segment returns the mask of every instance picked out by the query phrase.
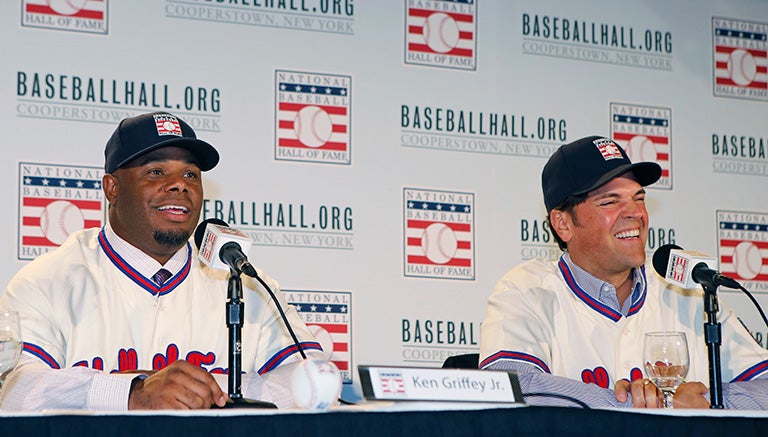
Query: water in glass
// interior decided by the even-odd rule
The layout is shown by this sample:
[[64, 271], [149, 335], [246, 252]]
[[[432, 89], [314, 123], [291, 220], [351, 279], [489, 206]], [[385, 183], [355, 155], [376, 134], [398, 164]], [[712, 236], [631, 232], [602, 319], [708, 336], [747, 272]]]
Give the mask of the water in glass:
[[644, 357], [646, 374], [651, 380], [662, 392], [664, 396], [664, 407], [669, 408], [673, 406], [674, 393], [678, 386], [683, 383], [689, 368], [689, 355], [686, 336], [684, 332], [674, 332], [662, 331], [660, 332], [650, 332], [645, 334]]

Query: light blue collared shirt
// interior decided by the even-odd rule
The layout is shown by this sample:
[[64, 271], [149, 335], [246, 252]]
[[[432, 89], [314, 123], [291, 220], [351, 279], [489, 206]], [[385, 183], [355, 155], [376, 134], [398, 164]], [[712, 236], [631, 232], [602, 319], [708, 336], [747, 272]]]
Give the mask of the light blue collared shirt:
[[582, 290], [598, 301], [627, 317], [629, 310], [642, 296], [642, 292], [645, 288], [645, 279], [643, 274], [636, 268], [632, 268], [632, 291], [629, 299], [627, 299], [621, 304], [619, 303], [615, 287], [611, 284], [601, 280], [595, 277], [574, 263], [571, 258], [568, 252], [565, 252], [562, 257], [573, 275], [573, 278]]

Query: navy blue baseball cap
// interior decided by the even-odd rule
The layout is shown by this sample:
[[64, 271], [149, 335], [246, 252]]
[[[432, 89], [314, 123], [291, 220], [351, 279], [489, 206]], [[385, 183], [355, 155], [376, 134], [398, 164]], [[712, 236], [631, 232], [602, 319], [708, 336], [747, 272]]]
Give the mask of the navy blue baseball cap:
[[105, 148], [105, 173], [111, 173], [135, 158], [162, 147], [173, 146], [187, 149], [194, 155], [198, 162], [201, 171], [206, 171], [215, 167], [219, 160], [219, 155], [215, 148], [207, 142], [197, 139], [195, 132], [186, 122], [174, 115], [163, 112], [154, 112], [123, 119], [118, 126], [108, 141]]
[[589, 136], [561, 146], [549, 159], [542, 172], [542, 186], [545, 204], [547, 212], [561, 205], [569, 196], [585, 194], [628, 172], [632, 172], [638, 183], [642, 186], [651, 185], [659, 179], [662, 171], [660, 166], [654, 162], [646, 162], [632, 163], [625, 152], [620, 146], [610, 139], [598, 136]]

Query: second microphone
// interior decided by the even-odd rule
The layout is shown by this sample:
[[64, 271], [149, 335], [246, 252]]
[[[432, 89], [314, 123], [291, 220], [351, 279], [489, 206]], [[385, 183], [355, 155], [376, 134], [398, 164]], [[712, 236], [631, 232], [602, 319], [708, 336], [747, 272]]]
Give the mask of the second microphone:
[[239, 273], [243, 273], [255, 279], [258, 275], [256, 270], [248, 260], [246, 255], [252, 243], [252, 239], [242, 231], [229, 227], [227, 223], [220, 219], [210, 218], [200, 223], [196, 229], [194, 239], [199, 252], [199, 259], [208, 266], [214, 269], [232, 269]]

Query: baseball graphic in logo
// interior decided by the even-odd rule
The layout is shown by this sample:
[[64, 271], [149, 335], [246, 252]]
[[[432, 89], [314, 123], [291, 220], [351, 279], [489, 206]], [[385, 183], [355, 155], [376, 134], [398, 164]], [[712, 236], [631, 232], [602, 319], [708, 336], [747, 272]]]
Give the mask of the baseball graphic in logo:
[[58, 245], [62, 244], [66, 240], [70, 233], [84, 228], [85, 220], [81, 210], [71, 202], [64, 200], [59, 200], [50, 203], [44, 208], [40, 217], [40, 226], [45, 236], [52, 242]]
[[724, 275], [731, 276], [741, 281], [742, 286], [753, 292], [768, 292], [768, 213], [755, 212], [718, 210], [717, 214], [719, 247], [718, 252], [720, 270]]
[[713, 84], [715, 96], [766, 101], [768, 97], [768, 40], [768, 23], [757, 22], [718, 17], [712, 17], [713, 58], [714, 78]]
[[323, 350], [324, 357], [335, 365], [341, 374], [342, 380], [345, 384], [351, 383], [353, 372], [351, 342], [351, 292], [288, 290], [282, 290], [288, 303], [294, 308]]
[[101, 180], [104, 173], [103, 168], [39, 163], [19, 162], [18, 259], [31, 260], [63, 244], [73, 232], [87, 228], [102, 227], [105, 217], [105, 208]]
[[409, 188], [404, 188], [404, 276], [452, 279], [474, 280], [475, 274], [474, 247], [474, 193], [468, 193]]
[[754, 80], [757, 70], [757, 66], [754, 58], [750, 53], [743, 49], [736, 49], [728, 56], [727, 69], [729, 75], [735, 84], [741, 86], [745, 86], [749, 84]]
[[174, 129], [174, 123], [170, 121], [164, 121], [162, 124], [163, 130], [165, 131], [172, 132]]
[[738, 276], [747, 280], [755, 278], [760, 273], [762, 266], [762, 257], [759, 249], [753, 242], [747, 241], [743, 241], [736, 245], [733, 255], [733, 265]]
[[411, 0], [406, 0], [406, 9], [404, 27], [405, 49], [405, 63], [412, 64], [467, 70], [476, 70], [477, 40], [477, 7], [474, 1], [434, 0], [427, 2], [415, 2]]
[[330, 360], [333, 354], [334, 350], [333, 340], [330, 334], [326, 329], [319, 325], [307, 325], [308, 328], [318, 342], [322, 347], [325, 358], [326, 359]]
[[351, 76], [276, 70], [275, 75], [275, 159], [338, 164], [351, 164]]
[[73, 15], [82, 10], [85, 5], [89, 0], [47, 0], [50, 7], [52, 9], [56, 12], [63, 15]]
[[22, 26], [101, 34], [108, 34], [108, 4], [110, 0], [22, 0], [22, 7], [21, 22]]
[[316, 106], [304, 106], [296, 115], [294, 122], [294, 131], [300, 142], [308, 147], [314, 148], [321, 147], [329, 140], [333, 130], [333, 123], [328, 113], [321, 108]]
[[672, 189], [672, 153], [671, 108], [626, 103], [612, 102], [610, 106], [611, 116], [610, 121], [612, 139], [624, 148], [627, 155], [632, 162], [655, 162], [661, 166], [662, 170], [661, 178], [652, 187]]
[[672, 272], [673, 278], [677, 281], [684, 281], [687, 266], [687, 262], [685, 258], [679, 257], [674, 254], [672, 260], [673, 264], [673, 268]]
[[425, 229], [421, 242], [422, 249], [429, 260], [436, 264], [444, 264], [454, 258], [458, 245], [458, 241], [455, 234], [452, 229], [443, 223], [433, 223]]
[[423, 36], [429, 47], [434, 51], [438, 53], [446, 53], [453, 49], [457, 44], [459, 40], [459, 30], [458, 26], [451, 16], [441, 12], [430, 14], [423, 26]]
[[655, 144], [645, 135], [638, 135], [631, 138], [628, 143], [626, 148], [626, 152], [632, 162], [642, 162], [647, 161], [656, 162], [658, 156]]

